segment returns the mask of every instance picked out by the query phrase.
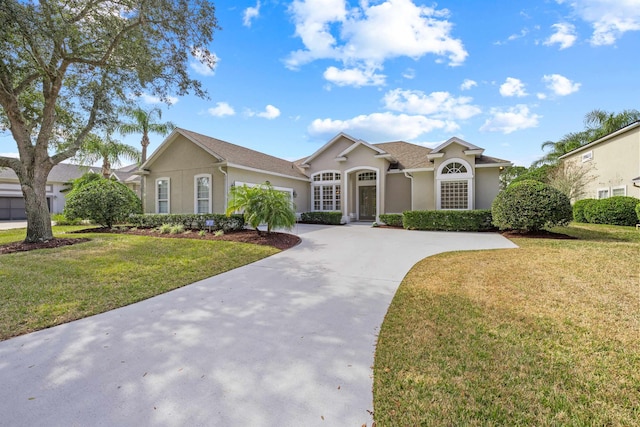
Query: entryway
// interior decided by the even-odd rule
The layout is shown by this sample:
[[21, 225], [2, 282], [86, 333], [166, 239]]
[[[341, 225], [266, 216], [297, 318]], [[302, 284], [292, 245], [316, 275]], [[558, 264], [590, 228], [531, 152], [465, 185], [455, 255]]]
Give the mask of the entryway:
[[375, 221], [376, 215], [376, 186], [358, 186], [359, 194], [359, 214], [358, 219], [362, 221]]

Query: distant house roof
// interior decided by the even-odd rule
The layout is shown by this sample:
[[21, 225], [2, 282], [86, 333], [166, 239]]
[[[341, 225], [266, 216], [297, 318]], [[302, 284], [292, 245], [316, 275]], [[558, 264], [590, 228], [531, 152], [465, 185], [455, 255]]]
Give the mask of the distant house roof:
[[[80, 177], [88, 172], [101, 173], [101, 167], [84, 166], [66, 163], [59, 163], [53, 167], [49, 174], [47, 181], [48, 182], [64, 183]], [[139, 177], [132, 175], [132, 172], [123, 171], [123, 169], [129, 170], [133, 166], [134, 170], [137, 169], [137, 165], [131, 165], [121, 169], [113, 170], [113, 174], [117, 176], [120, 181], [134, 182], [141, 179]], [[0, 169], [0, 180], [6, 180], [17, 181], [18, 177], [12, 169], [8, 168]]]
[[582, 151], [589, 149], [596, 145], [597, 145], [622, 134], [630, 131], [640, 127], [640, 121], [637, 121], [605, 136], [587, 144], [573, 150], [559, 157], [559, 159], [563, 159], [570, 156]]
[[182, 135], [196, 144], [220, 161], [226, 163], [230, 166], [267, 172], [275, 174], [287, 176], [299, 179], [309, 180], [307, 176], [301, 172], [297, 165], [293, 162], [269, 155], [244, 147], [194, 132], [179, 128], [175, 128], [173, 131], [142, 167], [152, 163], [155, 157], [163, 151], [163, 147], [171, 143], [177, 135]]

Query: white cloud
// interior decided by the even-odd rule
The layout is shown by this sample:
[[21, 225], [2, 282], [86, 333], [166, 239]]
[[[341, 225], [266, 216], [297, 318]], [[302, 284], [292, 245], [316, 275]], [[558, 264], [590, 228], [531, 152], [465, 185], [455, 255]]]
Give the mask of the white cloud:
[[389, 112], [357, 116], [349, 120], [315, 119], [308, 128], [310, 135], [328, 138], [342, 131], [355, 134], [372, 142], [387, 140], [411, 140], [439, 128], [448, 132], [453, 132], [460, 128], [455, 123], [448, 121], [428, 118], [420, 115], [394, 114]]
[[477, 86], [477, 82], [473, 80], [469, 79], [465, 79], [461, 85], [460, 88], [460, 90], [469, 90], [474, 87]]
[[356, 87], [369, 86], [377, 86], [384, 85], [386, 76], [382, 74], [375, 74], [376, 68], [363, 69], [359, 68], [343, 69], [341, 70], [332, 66], [326, 69], [323, 75], [326, 80], [338, 86], [352, 86]]
[[207, 110], [209, 114], [215, 117], [219, 117], [232, 116], [236, 114], [234, 109], [226, 102], [217, 102], [216, 107], [210, 108]]
[[547, 98], [547, 95], [544, 93], [537, 93], [536, 95], [538, 99], [543, 100]]
[[296, 27], [296, 34], [304, 45], [304, 49], [292, 52], [285, 61], [287, 68], [294, 69], [318, 59], [332, 59], [342, 62], [346, 68], [355, 68], [364, 69], [373, 67], [380, 69], [387, 59], [404, 56], [416, 59], [428, 54], [448, 58], [449, 64], [453, 66], [462, 64], [468, 55], [461, 41], [451, 36], [453, 25], [447, 19], [450, 13], [446, 10], [417, 5], [411, 0], [388, 0], [371, 4], [367, 1], [362, 1], [356, 6], [350, 8], [345, 0], [294, 0], [289, 9]]
[[[577, 15], [585, 21], [591, 24], [594, 30], [591, 39], [591, 44], [596, 46], [613, 44], [627, 31], [640, 31], [640, 5], [637, 0], [573, 0], [569, 3]], [[555, 0], [559, 3], [563, 3], [563, 0]]]
[[525, 28], [526, 29], [522, 29], [520, 33], [516, 34], [513, 34], [508, 37], [508, 41], [512, 41], [517, 39], [525, 37], [529, 32], [529, 30]]
[[260, 9], [260, 5], [261, 7], [260, 1], [258, 0], [255, 7], [249, 7], [244, 10], [243, 19], [243, 25], [247, 27], [251, 27], [252, 21], [254, 19], [258, 17], [259, 17]]
[[531, 112], [526, 105], [520, 104], [514, 107], [511, 107], [506, 110], [496, 108], [492, 108], [490, 112], [491, 117], [485, 121], [479, 131], [497, 132], [501, 132], [505, 134], [509, 134], [515, 131], [535, 127], [537, 127], [541, 116]]
[[260, 112], [255, 112], [249, 109], [246, 110], [245, 113], [249, 118], [255, 116], [263, 118], [270, 120], [274, 119], [280, 116], [281, 114], [280, 110], [274, 106], [270, 104], [266, 106], [264, 111]]
[[553, 74], [549, 75], [543, 75], [543, 82], [547, 83], [547, 87], [556, 95], [561, 96], [565, 96], [578, 91], [581, 85], [580, 83], [575, 83], [563, 76], [558, 74]]
[[[139, 97], [147, 104], [159, 104], [165, 102], [159, 98], [160, 97], [150, 95], [145, 93], [144, 93]], [[177, 97], [169, 96], [168, 96], [166, 100], [166, 102], [170, 105], [176, 104], [179, 100]]]
[[515, 96], [518, 97], [522, 97], [527, 96], [525, 89], [525, 84], [518, 79], [510, 77], [508, 77], [505, 82], [501, 85], [499, 90], [500, 94], [504, 97], [511, 97]]
[[565, 49], [570, 47], [574, 44], [577, 39], [575, 32], [575, 26], [571, 24], [567, 23], [558, 23], [551, 26], [557, 31], [542, 43], [549, 46], [556, 44], [560, 44], [559, 48], [560, 50]]
[[480, 107], [470, 104], [473, 99], [469, 97], [455, 97], [447, 92], [433, 92], [428, 95], [420, 91], [395, 89], [386, 93], [383, 99], [385, 106], [389, 110], [412, 114], [429, 115], [438, 118], [452, 120], [459, 119], [464, 120], [481, 113]]
[[200, 49], [192, 49], [192, 54], [194, 59], [189, 62], [191, 69], [198, 74], [205, 76], [212, 76], [215, 74], [215, 70], [220, 60], [215, 53]]
[[416, 74], [415, 70], [413, 68], [409, 68], [401, 75], [405, 78], [410, 80], [415, 78]]

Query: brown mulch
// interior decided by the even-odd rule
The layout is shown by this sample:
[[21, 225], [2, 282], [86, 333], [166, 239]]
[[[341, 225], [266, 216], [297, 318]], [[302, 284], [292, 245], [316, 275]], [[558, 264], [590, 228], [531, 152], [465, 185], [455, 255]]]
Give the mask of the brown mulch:
[[[286, 250], [300, 243], [301, 239], [297, 236], [285, 233], [275, 232], [268, 234], [264, 232], [260, 236], [253, 230], [244, 230], [226, 233], [220, 236], [216, 236], [209, 232], [202, 236], [195, 232], [180, 234], [161, 234], [152, 229], [122, 229], [116, 230], [105, 228], [93, 228], [74, 232], [75, 233], [109, 233], [142, 235], [165, 238], [185, 238], [205, 240], [212, 240], [237, 242], [271, 246], [281, 250]], [[49, 241], [34, 243], [28, 243], [18, 242], [2, 245], [0, 245], [0, 254], [5, 254], [24, 251], [28, 251], [36, 249], [51, 248], [76, 244], [91, 240], [87, 238], [56, 238]]]
[[89, 241], [91, 240], [88, 238], [54, 238], [54, 239], [42, 242], [32, 243], [17, 242], [1, 245], [0, 246], [0, 255], [5, 254], [28, 251], [36, 249], [53, 248], [72, 245]]
[[500, 233], [507, 238], [530, 238], [537, 239], [542, 238], [547, 239], [570, 240], [578, 239], [576, 237], [570, 236], [565, 234], [557, 233], [545, 230], [541, 230], [537, 231], [526, 232], [510, 231], [505, 231]]

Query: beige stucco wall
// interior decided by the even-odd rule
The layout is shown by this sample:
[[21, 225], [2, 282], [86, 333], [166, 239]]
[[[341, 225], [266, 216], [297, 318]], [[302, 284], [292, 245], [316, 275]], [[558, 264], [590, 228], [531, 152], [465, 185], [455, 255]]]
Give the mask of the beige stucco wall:
[[435, 202], [436, 200], [435, 193], [434, 172], [430, 171], [425, 171], [421, 172], [413, 172], [413, 210], [434, 210], [436, 207]]
[[500, 190], [499, 177], [500, 172], [498, 167], [493, 167], [489, 168], [476, 168], [475, 173], [475, 209], [490, 209], [494, 199]]
[[145, 201], [144, 208], [145, 212], [156, 213], [156, 178], [170, 178], [170, 213], [194, 213], [194, 176], [198, 174], [211, 174], [213, 182], [212, 196], [213, 212], [222, 212], [225, 207], [221, 204], [220, 187], [224, 177], [217, 169], [215, 158], [179, 134], [155, 160], [150, 166], [150, 173], [145, 176]]
[[390, 174], [387, 174], [386, 183], [386, 192], [387, 196], [385, 202], [385, 213], [401, 213], [408, 210], [411, 210], [411, 180], [402, 173], [394, 173]]
[[[576, 167], [589, 169], [588, 174], [592, 178], [585, 187], [585, 194], [580, 198], [598, 198], [598, 190], [608, 189], [610, 197], [614, 188], [625, 188], [627, 196], [640, 198], [640, 188], [633, 186], [632, 180], [640, 175], [640, 128], [637, 127], [620, 135], [569, 156], [564, 160], [566, 164], [572, 164]], [[591, 151], [593, 155], [592, 160], [583, 162], [582, 155]]]

